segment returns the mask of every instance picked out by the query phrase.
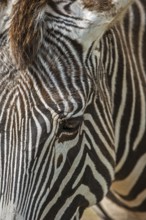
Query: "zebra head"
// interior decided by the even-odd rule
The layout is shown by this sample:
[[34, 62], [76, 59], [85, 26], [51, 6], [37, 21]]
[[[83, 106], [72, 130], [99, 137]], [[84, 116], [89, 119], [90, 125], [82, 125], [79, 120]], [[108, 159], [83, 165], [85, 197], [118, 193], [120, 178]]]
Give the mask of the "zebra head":
[[105, 31], [114, 21], [119, 13], [126, 8], [130, 1], [92, 0], [19, 0], [15, 2], [9, 1], [13, 9], [9, 15], [7, 28], [1, 36], [0, 41], [6, 42], [1, 44], [0, 51], [0, 124], [0, 219], [5, 220], [40, 220], [47, 219], [54, 220], [79, 219], [84, 209], [88, 206], [98, 203], [107, 192], [114, 175], [115, 152], [114, 147], [111, 100], [109, 84], [100, 61], [99, 40]]

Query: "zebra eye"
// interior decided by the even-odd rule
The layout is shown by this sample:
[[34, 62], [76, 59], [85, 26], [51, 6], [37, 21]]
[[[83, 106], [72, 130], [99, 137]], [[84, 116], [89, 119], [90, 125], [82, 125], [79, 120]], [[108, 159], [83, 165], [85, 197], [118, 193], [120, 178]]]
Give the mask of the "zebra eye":
[[64, 120], [60, 121], [60, 125], [57, 136], [58, 142], [61, 142], [62, 143], [72, 139], [76, 136], [79, 131], [80, 126], [81, 126], [83, 121], [83, 117], [75, 117], [77, 118], [66, 119], [62, 119]]
[[75, 117], [77, 118], [67, 119], [62, 121], [62, 130], [66, 132], [72, 132], [77, 131], [81, 124], [83, 120], [83, 117]]

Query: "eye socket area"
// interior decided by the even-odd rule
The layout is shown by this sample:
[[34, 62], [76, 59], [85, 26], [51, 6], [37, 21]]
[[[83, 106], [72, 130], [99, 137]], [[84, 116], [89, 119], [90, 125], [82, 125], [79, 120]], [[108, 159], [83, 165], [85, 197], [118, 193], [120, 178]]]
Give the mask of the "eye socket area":
[[59, 144], [60, 142], [62, 143], [75, 138], [77, 134], [78, 133], [83, 121], [83, 116], [78, 117], [66, 119], [62, 119], [60, 122], [59, 128], [58, 132], [57, 137]]
[[61, 121], [61, 128], [62, 132], [71, 133], [77, 132], [83, 121], [83, 116], [81, 116], [77, 117], [68, 119], [65, 119]]

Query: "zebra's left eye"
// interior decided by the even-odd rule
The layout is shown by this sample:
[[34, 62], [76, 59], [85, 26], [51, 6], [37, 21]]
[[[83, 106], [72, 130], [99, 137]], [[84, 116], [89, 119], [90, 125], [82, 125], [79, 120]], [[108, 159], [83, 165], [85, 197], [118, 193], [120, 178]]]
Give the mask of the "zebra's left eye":
[[62, 121], [62, 131], [71, 133], [75, 131], [78, 131], [78, 129], [81, 125], [83, 120], [83, 117], [77, 117], [75, 118], [67, 119]]
[[83, 117], [75, 117], [77, 118], [65, 119], [61, 120], [60, 123], [60, 124], [57, 136], [58, 142], [61, 142], [62, 143], [72, 139], [75, 138], [78, 133], [83, 121]]

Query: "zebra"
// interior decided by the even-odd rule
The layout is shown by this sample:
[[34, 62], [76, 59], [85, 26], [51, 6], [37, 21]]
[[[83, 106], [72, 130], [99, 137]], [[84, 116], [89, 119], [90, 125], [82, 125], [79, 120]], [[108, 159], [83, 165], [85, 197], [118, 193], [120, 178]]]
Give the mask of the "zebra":
[[145, 52], [146, 29], [146, 0], [142, 1], [136, 1], [129, 9], [128, 13], [120, 23], [108, 31], [101, 40], [100, 45], [102, 53], [102, 60], [105, 72], [107, 73], [110, 78], [113, 108], [113, 114], [115, 134], [116, 159], [115, 174], [114, 180], [107, 195], [103, 200], [98, 207], [94, 206], [94, 210], [104, 219], [120, 220], [121, 219], [129, 219], [133, 220], [140, 219], [146, 219], [146, 177], [146, 148], [145, 144], [146, 136], [146, 60]]
[[[115, 22], [122, 19], [131, 1], [106, 0], [102, 1], [86, 0], [2, 0], [0, 6], [0, 107], [0, 220], [79, 220], [85, 208], [99, 203], [103, 198], [115, 201], [120, 205], [135, 212], [142, 212], [141, 217], [145, 210], [146, 197], [140, 197], [144, 187], [145, 165], [145, 157], [144, 140], [146, 136], [146, 98], [144, 53], [145, 21], [145, 0], [138, 0], [130, 9], [126, 18], [118, 25], [114, 27]], [[132, 206], [128, 206], [131, 196], [130, 191], [125, 191], [119, 184], [126, 185], [126, 189], [133, 189], [141, 203]], [[104, 199], [99, 206], [106, 218], [110, 213], [104, 208]], [[132, 177], [133, 181], [132, 185], [127, 188], [126, 177]], [[133, 30], [137, 21], [138, 31]], [[137, 169], [144, 172], [136, 172], [136, 178], [134, 174]], [[137, 14], [134, 19], [133, 12]]]

